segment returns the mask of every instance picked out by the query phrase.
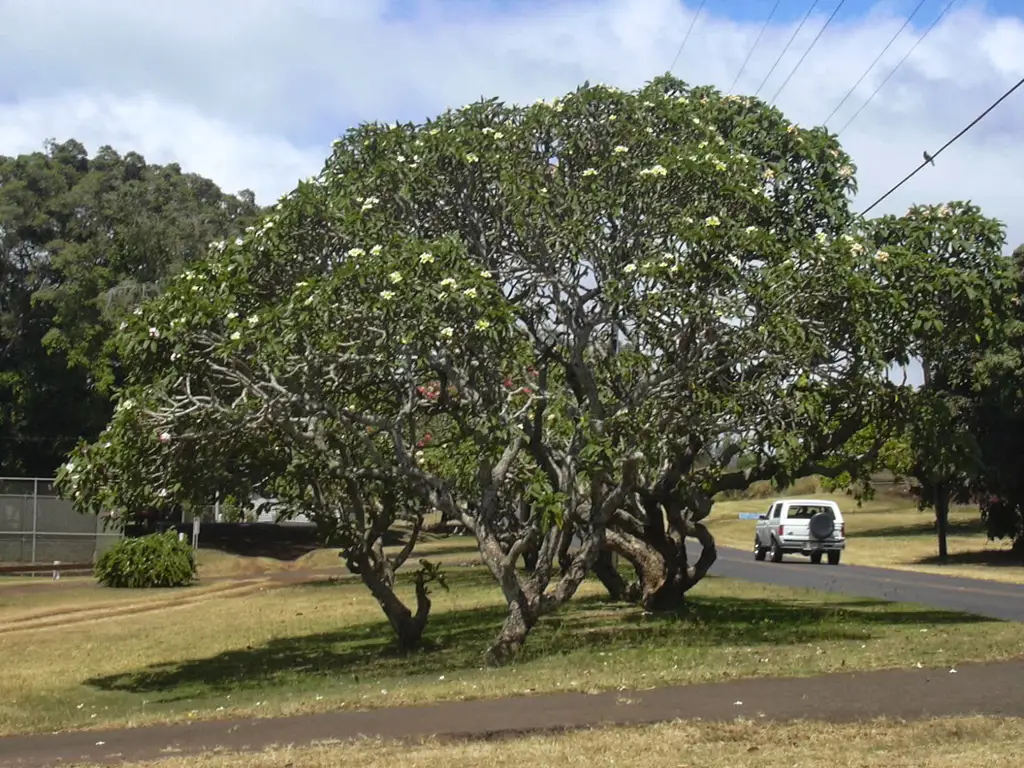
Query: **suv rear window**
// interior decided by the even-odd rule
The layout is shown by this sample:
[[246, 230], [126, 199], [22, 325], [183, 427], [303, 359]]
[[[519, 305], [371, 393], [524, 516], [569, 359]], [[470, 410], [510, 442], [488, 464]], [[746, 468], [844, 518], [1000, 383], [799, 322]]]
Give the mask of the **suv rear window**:
[[808, 520], [818, 513], [824, 513], [834, 518], [834, 511], [831, 507], [818, 505], [795, 505], [789, 507], [787, 511], [787, 519], [806, 519]]

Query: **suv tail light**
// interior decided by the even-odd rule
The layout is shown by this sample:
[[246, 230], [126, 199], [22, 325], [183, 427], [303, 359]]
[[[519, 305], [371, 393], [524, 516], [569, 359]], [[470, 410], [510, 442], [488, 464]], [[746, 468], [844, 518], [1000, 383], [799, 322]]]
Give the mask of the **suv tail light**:
[[784, 527], [785, 526], [781, 525], [778, 528], [778, 535], [783, 537], [784, 533]]
[[840, 538], [845, 538], [845, 522], [842, 522], [840, 526]]

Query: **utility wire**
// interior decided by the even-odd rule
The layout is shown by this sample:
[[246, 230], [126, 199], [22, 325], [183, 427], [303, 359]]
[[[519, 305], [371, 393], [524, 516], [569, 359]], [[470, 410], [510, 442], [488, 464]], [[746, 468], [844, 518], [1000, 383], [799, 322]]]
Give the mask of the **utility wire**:
[[925, 152], [925, 159], [921, 164], [862, 212], [861, 216], [865, 215], [883, 201], [927, 165], [976, 125], [1002, 102], [1018, 89], [1024, 86], [1024, 77], [1013, 86], [976, 118], [932, 155]]
[[754, 51], [757, 47], [764, 33], [780, 4], [781, 0], [776, 0], [773, 7], [770, 12], [751, 48], [742, 64], [740, 69], [730, 87], [729, 92], [733, 91], [748, 63]]
[[905, 62], [917, 47], [926, 37], [951, 8], [957, 0], [950, 0], [938, 17], [934, 20], [904, 56], [876, 88], [874, 91], [855, 113], [837, 133], [837, 135], [842, 134], [867, 106], [888, 81]]
[[837, 6], [799, 60], [794, 68], [775, 94], [769, 102], [774, 104], [783, 90], [800, 67], [807, 56], [814, 47], [826, 29], [828, 27], [844, 4], [846, 0], [841, 0]]
[[673, 70], [683, 50], [704, 7], [706, 0], [702, 0], [693, 18], [686, 34], [669, 68], [669, 73]]
[[896, 33], [868, 67], [856, 82], [823, 122], [822, 125], [827, 125], [828, 121], [832, 118], [853, 94], [857, 88], [893, 44], [900, 35], [923, 6], [927, 0], [921, 0]]
[[811, 5], [784, 48], [762, 81], [754, 95], [757, 96], [763, 88], [789, 49], [802, 28], [816, 7], [819, 0], [813, 0]]

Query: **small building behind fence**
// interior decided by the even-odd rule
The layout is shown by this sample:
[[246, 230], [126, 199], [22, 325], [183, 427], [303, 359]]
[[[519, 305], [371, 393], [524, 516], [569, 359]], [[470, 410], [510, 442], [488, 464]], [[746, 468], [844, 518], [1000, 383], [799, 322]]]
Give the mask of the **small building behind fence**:
[[59, 498], [54, 488], [55, 479], [33, 478], [0, 478], [0, 563], [14, 564], [54, 563], [91, 563], [108, 547], [122, 536], [116, 529], [106, 529], [103, 518], [76, 513], [70, 502]]

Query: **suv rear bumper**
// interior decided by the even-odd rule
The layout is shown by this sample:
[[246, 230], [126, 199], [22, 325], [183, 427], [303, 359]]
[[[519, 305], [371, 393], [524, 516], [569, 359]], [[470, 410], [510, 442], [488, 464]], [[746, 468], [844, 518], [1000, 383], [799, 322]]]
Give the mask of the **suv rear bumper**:
[[805, 541], [790, 541], [780, 540], [780, 548], [783, 553], [797, 553], [809, 555], [815, 552], [841, 551], [845, 549], [845, 540], [813, 542]]

